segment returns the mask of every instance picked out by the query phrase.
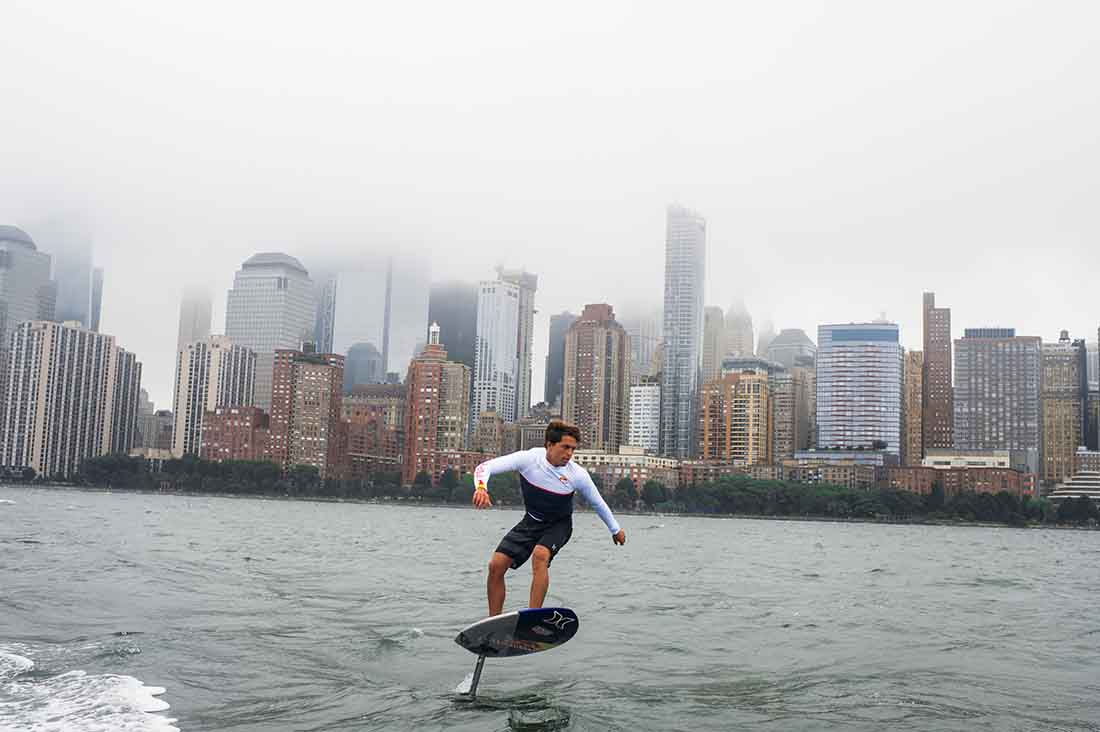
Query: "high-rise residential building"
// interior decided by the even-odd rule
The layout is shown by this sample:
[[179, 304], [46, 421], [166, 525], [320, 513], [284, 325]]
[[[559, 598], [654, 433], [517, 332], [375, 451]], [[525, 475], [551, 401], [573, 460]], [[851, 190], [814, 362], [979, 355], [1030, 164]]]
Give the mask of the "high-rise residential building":
[[521, 270], [510, 270], [498, 267], [498, 280], [513, 284], [518, 288], [517, 335], [517, 361], [516, 402], [513, 419], [520, 419], [527, 416], [532, 405], [531, 390], [535, 307], [534, 302], [538, 282], [537, 275]]
[[[1030, 471], [1038, 474], [1041, 434], [1041, 338], [1016, 336], [1013, 328], [975, 328], [965, 329], [963, 338], [954, 340], [954, 433], [955, 447], [965, 449], [1007, 449], [1027, 452]], [[924, 448], [926, 452], [931, 448], [926, 441]]]
[[773, 323], [769, 320], [766, 320], [759, 334], [759, 338], [757, 347], [756, 354], [765, 357], [772, 342], [776, 337], [776, 334]]
[[565, 420], [579, 427], [582, 435], [582, 444], [587, 448], [617, 452], [620, 445], [627, 444], [631, 374], [629, 339], [624, 328], [616, 321], [613, 306], [606, 304], [588, 304], [567, 332], [565, 342], [562, 413]]
[[804, 360], [808, 358], [812, 362], [816, 357], [817, 347], [802, 329], [783, 329], [771, 342], [766, 352], [761, 355], [768, 360], [778, 363], [787, 368], [793, 367], [800, 359]]
[[134, 354], [121, 349], [117, 349], [116, 363], [113, 376], [114, 380], [112, 402], [111, 438], [109, 452], [115, 454], [128, 454], [140, 441], [137, 417], [140, 401], [141, 365]]
[[952, 386], [952, 357], [951, 314], [949, 308], [936, 308], [934, 293], [926, 292], [923, 296], [923, 357], [924, 361], [922, 379], [922, 450], [951, 448], [955, 446], [954, 427], [955, 412], [954, 405], [954, 392]]
[[83, 461], [112, 451], [129, 452], [135, 439], [141, 365], [127, 352], [117, 346], [113, 336], [96, 333], [77, 324], [32, 320], [21, 323], [12, 335], [7, 382], [2, 386], [8, 397], [8, 409], [0, 433], [0, 465], [34, 468], [38, 475], [68, 477], [78, 472]]
[[751, 357], [755, 355], [753, 321], [743, 301], [739, 299], [730, 306], [724, 318], [726, 332], [724, 340], [726, 353], [724, 355], [728, 357]]
[[250, 349], [256, 353], [254, 404], [266, 411], [271, 409], [274, 362], [276, 349], [300, 349], [314, 331], [315, 320], [314, 289], [308, 273], [297, 259], [281, 253], [260, 253], [246, 260], [236, 274], [233, 287], [228, 293], [226, 316], [226, 335], [233, 344]]
[[518, 340], [520, 313], [520, 286], [500, 280], [488, 280], [480, 283], [479, 294], [472, 411], [476, 419], [480, 420], [483, 413], [492, 412], [505, 422], [513, 422], [519, 417], [516, 413], [519, 364]]
[[630, 393], [629, 433], [628, 442], [630, 446], [644, 449], [647, 453], [658, 454], [660, 447], [660, 384], [654, 379], [648, 379], [631, 386]]
[[663, 336], [664, 358], [661, 395], [662, 399], [661, 452], [669, 456], [687, 458], [694, 454], [694, 440], [702, 355], [704, 294], [706, 251], [706, 223], [704, 218], [694, 211], [674, 205], [667, 208], [664, 295], [664, 319]]
[[1040, 399], [1042, 426], [1040, 451], [1041, 465], [1040, 477], [1044, 482], [1057, 483], [1071, 477], [1075, 470], [1074, 460], [1077, 448], [1084, 444], [1082, 428], [1083, 413], [1087, 407], [1087, 391], [1083, 402], [1081, 391], [1081, 355], [1078, 345], [1071, 342], [1067, 331], [1062, 331], [1058, 343], [1043, 343], [1041, 349]]
[[256, 354], [251, 350], [235, 344], [225, 336], [215, 335], [188, 344], [178, 353], [173, 408], [175, 423], [172, 448], [173, 455], [178, 458], [186, 454], [200, 455], [204, 416], [222, 406], [252, 406], [256, 373]]
[[220, 406], [205, 414], [202, 423], [201, 458], [217, 462], [229, 460], [258, 461], [270, 459], [269, 449], [270, 423], [269, 415], [255, 406]]
[[798, 419], [802, 422], [795, 434], [798, 443], [797, 450], [803, 450], [815, 449], [816, 445], [817, 422], [816, 417], [816, 355], [813, 359], [804, 356], [795, 358], [795, 365], [789, 369], [796, 377], [796, 395], [799, 406]]
[[924, 454], [923, 445], [923, 432], [924, 428], [923, 411], [924, 390], [923, 386], [924, 360], [922, 351], [908, 351], [904, 355], [903, 376], [904, 380], [903, 399], [902, 445], [900, 460], [901, 466], [920, 466]]
[[[49, 255], [39, 251], [30, 236], [20, 229], [12, 226], [0, 225], [0, 385], [5, 384], [12, 336], [13, 332], [22, 322], [39, 319], [52, 319], [55, 293], [50, 280], [51, 261]], [[0, 427], [4, 424], [5, 401], [6, 395], [0, 390]]]
[[565, 311], [551, 316], [549, 327], [549, 340], [545, 371], [544, 401], [553, 408], [561, 408], [564, 372], [566, 335], [570, 327], [577, 318], [575, 314]]
[[804, 366], [793, 366], [789, 369], [768, 371], [770, 448], [769, 453], [771, 462], [792, 458], [796, 451], [810, 449], [812, 441], [813, 368]]
[[211, 334], [212, 308], [212, 299], [209, 291], [204, 288], [196, 287], [190, 287], [185, 290], [181, 300], [177, 346], [177, 354], [186, 349], [189, 344], [206, 339]]
[[429, 341], [421, 354], [411, 361], [406, 380], [408, 399], [406, 411], [405, 452], [402, 467], [402, 483], [411, 484], [419, 473], [433, 474], [436, 454], [442, 451], [458, 451], [464, 448], [468, 419], [470, 369], [464, 364], [447, 361], [448, 353], [440, 342], [440, 327], [434, 323], [429, 330]]
[[898, 326], [891, 322], [820, 325], [818, 329], [818, 348], [816, 366], [816, 412], [818, 449], [874, 449], [877, 445], [896, 456], [900, 454], [902, 394], [903, 379], [902, 366], [903, 358]]
[[659, 374], [662, 369], [656, 364], [657, 351], [662, 338], [663, 317], [659, 309], [646, 310], [641, 308], [622, 318], [621, 321], [630, 339], [632, 379], [634, 384], [638, 384]]
[[769, 375], [765, 372], [743, 371], [735, 373], [728, 373], [704, 385], [700, 391], [699, 422], [699, 458], [706, 460], [733, 461], [745, 466], [770, 463], [772, 458], [769, 452], [770, 432]]
[[725, 341], [725, 326], [723, 312], [720, 307], [704, 307], [704, 318], [702, 356], [702, 379], [704, 383], [717, 378], [721, 372], [722, 362], [726, 354]]
[[474, 366], [475, 343], [476, 339], [478, 296], [478, 284], [460, 281], [433, 282], [430, 291], [427, 322], [438, 324], [440, 329], [440, 341], [445, 345], [450, 361], [464, 364], [472, 370]]
[[349, 348], [345, 359], [344, 382], [344, 388], [345, 394], [350, 394], [356, 386], [385, 383], [385, 372], [383, 368], [382, 353], [371, 343], [356, 343]]
[[342, 417], [348, 424], [348, 453], [351, 477], [363, 478], [377, 472], [399, 472], [405, 441], [405, 424], [407, 405], [407, 389], [402, 385], [376, 384], [354, 387], [351, 394], [345, 395], [342, 401]]
[[309, 465], [317, 468], [322, 479], [339, 476], [342, 470], [341, 429], [343, 370], [344, 356], [333, 354], [318, 354], [308, 348], [304, 350], [278, 349], [274, 355], [272, 402], [270, 416], [270, 452], [272, 460], [286, 470], [295, 465]]

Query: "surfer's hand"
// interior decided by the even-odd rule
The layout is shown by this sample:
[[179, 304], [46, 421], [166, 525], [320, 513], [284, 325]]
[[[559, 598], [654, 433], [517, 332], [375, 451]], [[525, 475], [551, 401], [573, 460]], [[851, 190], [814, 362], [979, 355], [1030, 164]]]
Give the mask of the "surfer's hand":
[[614, 544], [619, 545], [625, 545], [626, 541], [625, 532], [622, 528], [616, 533], [612, 537]]
[[477, 508], [487, 508], [492, 506], [491, 498], [486, 490], [475, 490], [472, 499], [473, 505]]

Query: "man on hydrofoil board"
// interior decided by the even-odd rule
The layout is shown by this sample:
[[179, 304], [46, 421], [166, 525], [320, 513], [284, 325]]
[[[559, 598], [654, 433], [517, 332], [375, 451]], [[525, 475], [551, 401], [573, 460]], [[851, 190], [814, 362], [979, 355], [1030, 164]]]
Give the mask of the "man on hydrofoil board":
[[474, 507], [486, 508], [492, 505], [487, 486], [491, 475], [518, 470], [525, 507], [524, 517], [501, 541], [490, 559], [487, 586], [489, 616], [501, 615], [505, 597], [505, 574], [508, 568], [517, 569], [530, 558], [533, 572], [529, 601], [530, 608], [541, 608], [549, 586], [549, 567], [554, 557], [572, 536], [573, 493], [579, 492], [596, 512], [612, 534], [614, 545], [625, 545], [625, 534], [593, 482], [587, 470], [571, 461], [581, 437], [579, 428], [556, 419], [549, 424], [545, 434], [545, 446], [494, 458], [479, 465], [474, 472], [475, 489], [472, 500]]

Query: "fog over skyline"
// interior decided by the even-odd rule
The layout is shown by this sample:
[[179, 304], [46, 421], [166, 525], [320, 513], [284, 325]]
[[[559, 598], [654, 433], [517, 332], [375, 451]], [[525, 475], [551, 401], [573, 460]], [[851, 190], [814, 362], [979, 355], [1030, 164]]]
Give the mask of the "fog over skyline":
[[138, 2], [33, 3], [16, 0], [0, 11], [6, 30], [0, 53], [0, 224], [17, 225], [35, 237], [36, 225], [59, 216], [83, 222], [105, 275], [101, 329], [143, 362], [142, 383], [159, 408], [170, 408], [180, 296], [197, 282], [214, 294], [213, 333], [224, 332], [225, 298], [239, 264], [256, 252], [279, 251], [309, 261], [386, 250], [416, 251], [430, 257], [432, 279], [492, 279], [497, 263], [539, 275], [532, 400], [542, 395], [549, 315], [595, 302], [610, 302], [618, 313], [663, 302], [665, 205], [677, 202], [700, 212], [709, 222], [706, 304], [723, 307], [743, 297], [756, 325], [803, 328], [815, 341], [817, 324], [888, 318], [900, 324], [904, 347], [921, 348], [921, 292], [935, 291], [938, 305], [951, 308], [954, 338], [967, 327], [998, 325], [1053, 342], [1061, 329], [1093, 342], [1100, 324], [1100, 224], [1095, 201], [1100, 182], [1099, 10], [1091, 3], [997, 2], [900, 6], [868, 2], [765, 5], [567, 3], [537, 8], [507, 3], [319, 4], [281, 8], [269, 4], [195, 2], [174, 10]]

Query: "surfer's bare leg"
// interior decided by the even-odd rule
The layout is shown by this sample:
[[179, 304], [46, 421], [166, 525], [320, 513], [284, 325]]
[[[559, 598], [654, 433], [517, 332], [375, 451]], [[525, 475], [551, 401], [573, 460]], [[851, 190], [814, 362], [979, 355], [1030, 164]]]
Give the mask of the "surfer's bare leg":
[[494, 552], [491, 558], [488, 569], [487, 589], [489, 616], [501, 615], [505, 598], [506, 589], [505, 582], [505, 573], [511, 567], [512, 561], [511, 557], [500, 552]]
[[530, 591], [529, 608], [541, 608], [547, 594], [549, 583], [549, 573], [548, 569], [551, 556], [550, 550], [546, 546], [538, 545], [534, 548], [531, 556], [532, 576], [532, 582]]

